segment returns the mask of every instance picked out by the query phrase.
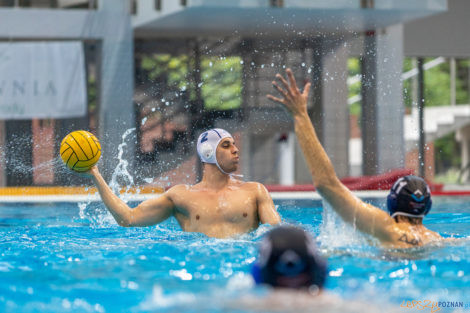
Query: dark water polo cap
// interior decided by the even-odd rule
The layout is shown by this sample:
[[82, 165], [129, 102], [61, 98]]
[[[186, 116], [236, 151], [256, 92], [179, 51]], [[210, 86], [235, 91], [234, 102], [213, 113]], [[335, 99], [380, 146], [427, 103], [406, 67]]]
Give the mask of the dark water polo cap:
[[270, 285], [274, 287], [297, 288], [307, 288], [315, 286], [321, 289], [324, 284], [327, 272], [326, 262], [318, 254], [315, 243], [310, 235], [300, 228], [289, 226], [282, 226], [269, 231], [261, 243], [259, 250], [259, 257], [253, 269], [253, 275], [257, 283]]
[[387, 205], [389, 212], [392, 217], [399, 215], [422, 218], [430, 211], [432, 204], [430, 189], [426, 182], [422, 178], [411, 175], [398, 179], [392, 187], [387, 199]]

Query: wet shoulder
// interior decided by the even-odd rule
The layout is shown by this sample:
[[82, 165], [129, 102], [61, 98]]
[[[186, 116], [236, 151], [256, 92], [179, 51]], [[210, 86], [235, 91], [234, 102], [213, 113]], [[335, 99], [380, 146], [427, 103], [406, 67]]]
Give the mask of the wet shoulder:
[[440, 241], [443, 238], [437, 233], [425, 228], [418, 230], [412, 226], [408, 225], [396, 225], [395, 228], [396, 232], [394, 236], [394, 241], [395, 245], [403, 247], [417, 247]]
[[235, 184], [244, 189], [248, 191], [257, 192], [255, 193], [262, 192], [267, 192], [267, 191], [266, 187], [262, 184], [258, 182], [251, 181], [247, 182], [236, 180]]
[[191, 185], [180, 184], [172, 187], [166, 191], [166, 195], [171, 198], [175, 196], [184, 194], [190, 191], [192, 187]]

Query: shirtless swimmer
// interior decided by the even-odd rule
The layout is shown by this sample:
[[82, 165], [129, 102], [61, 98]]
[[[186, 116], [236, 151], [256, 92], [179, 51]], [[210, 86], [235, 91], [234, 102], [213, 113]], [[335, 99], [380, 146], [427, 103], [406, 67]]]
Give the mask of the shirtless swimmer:
[[189, 232], [199, 232], [211, 237], [224, 238], [248, 232], [257, 228], [260, 223], [276, 224], [280, 223], [280, 217], [267, 190], [262, 184], [255, 182], [244, 182], [236, 179], [230, 174], [238, 170], [239, 151], [235, 144], [233, 137], [226, 131], [222, 129], [211, 129], [201, 134], [198, 139], [197, 146], [197, 152], [203, 164], [203, 179], [195, 185], [176, 185], [157, 198], [147, 200], [132, 209], [113, 193], [95, 166], [88, 173], [92, 178], [99, 192], [104, 203], [119, 225], [127, 227], [136, 226], [148, 226], [161, 223], [171, 216], [175, 217], [182, 229]]

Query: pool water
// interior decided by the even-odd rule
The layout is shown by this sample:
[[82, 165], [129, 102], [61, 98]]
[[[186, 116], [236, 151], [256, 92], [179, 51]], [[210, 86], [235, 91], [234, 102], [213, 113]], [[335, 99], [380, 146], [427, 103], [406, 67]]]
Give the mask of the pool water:
[[[248, 273], [257, 253], [257, 244], [270, 227], [266, 225], [251, 233], [232, 239], [213, 239], [197, 233], [181, 232], [176, 220], [172, 218], [157, 226], [141, 228], [125, 228], [118, 226], [100, 203], [25, 204], [0, 204], [0, 312], [247, 312], [248, 308], [236, 309], [237, 299], [247, 294], [265, 295], [268, 290], [254, 287]], [[398, 312], [418, 312], [417, 308], [402, 307], [406, 301], [442, 301], [439, 312], [470, 312], [470, 240], [470, 198], [446, 197], [435, 197], [433, 209], [425, 220], [427, 227], [446, 236], [463, 237], [458, 243], [452, 245], [414, 249], [410, 251], [385, 251], [373, 245], [373, 240], [357, 233], [328, 209], [323, 212], [321, 201], [301, 202], [297, 201], [277, 202], [279, 212], [284, 222], [300, 225], [316, 236], [320, 252], [328, 259], [329, 275], [326, 286], [328, 292], [347, 300], [353, 299], [371, 307], [394, 309]], [[383, 207], [383, 201], [371, 200], [376, 205]], [[422, 312], [432, 312], [428, 307]]]

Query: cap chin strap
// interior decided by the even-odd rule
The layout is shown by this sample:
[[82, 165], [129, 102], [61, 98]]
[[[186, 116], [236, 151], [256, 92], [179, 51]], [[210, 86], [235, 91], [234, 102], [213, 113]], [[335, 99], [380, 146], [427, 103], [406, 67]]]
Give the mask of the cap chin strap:
[[403, 212], [396, 212], [391, 215], [392, 219], [393, 218], [399, 215], [408, 217], [417, 218], [424, 218], [425, 215], [423, 214], [419, 215], [415, 215]]
[[217, 160], [217, 158], [215, 158], [216, 162], [215, 163], [220, 171], [225, 174], [231, 176], [239, 177], [241, 178], [245, 176], [238, 174], [228, 173], [222, 169]]

